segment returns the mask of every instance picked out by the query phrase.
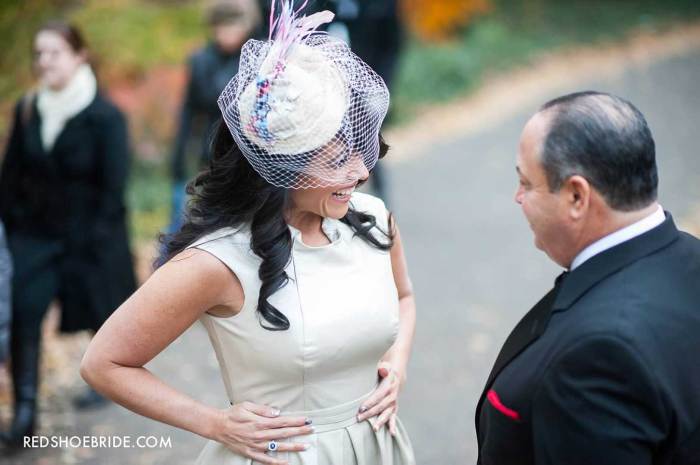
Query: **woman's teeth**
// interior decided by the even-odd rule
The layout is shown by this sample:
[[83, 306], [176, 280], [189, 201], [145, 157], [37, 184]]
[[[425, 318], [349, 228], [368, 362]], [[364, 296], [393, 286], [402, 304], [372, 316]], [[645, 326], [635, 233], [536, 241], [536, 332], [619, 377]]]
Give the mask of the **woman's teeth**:
[[354, 191], [354, 187], [338, 191], [333, 193], [333, 196], [340, 198], [343, 198], [351, 195]]

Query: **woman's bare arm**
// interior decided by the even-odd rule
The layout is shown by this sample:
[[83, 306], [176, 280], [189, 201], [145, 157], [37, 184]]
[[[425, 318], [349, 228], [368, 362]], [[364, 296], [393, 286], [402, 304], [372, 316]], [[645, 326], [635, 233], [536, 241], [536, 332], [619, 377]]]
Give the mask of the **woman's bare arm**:
[[[206, 311], [218, 314], [235, 314], [241, 310], [244, 298], [241, 284], [232, 272], [215, 257], [204, 251], [194, 249], [184, 251], [157, 270], [146, 283], [115, 311], [93, 338], [81, 362], [81, 375], [94, 388], [126, 408], [149, 418], [192, 432], [221, 443], [233, 451], [267, 465], [285, 465], [289, 462], [265, 455], [269, 440], [280, 440], [312, 433], [313, 428], [305, 417], [280, 416], [277, 409], [244, 401], [222, 410], [207, 406], [170, 387], [152, 374], [144, 366], [195, 322]], [[299, 442], [283, 442], [278, 447], [279, 451], [298, 452], [306, 449], [309, 445]]]
[[414, 336], [416, 321], [416, 309], [412, 283], [409, 275], [400, 233], [396, 226], [394, 244], [391, 251], [392, 270], [399, 298], [399, 314], [400, 321], [397, 339], [382, 360], [391, 364], [393, 370], [399, 375], [401, 382], [405, 382], [407, 368]]
[[205, 405], [172, 388], [153, 375], [144, 366], [194, 323], [208, 309], [227, 307], [235, 313], [240, 311], [244, 297], [242, 287], [233, 273], [218, 259], [206, 252], [194, 248], [182, 252], [157, 270], [136, 292], [117, 309], [94, 336], [82, 360], [80, 370], [81, 376], [98, 391], [126, 408], [142, 415], [212, 439], [216, 426], [221, 419], [222, 411]]
[[416, 315], [415, 302], [412, 285], [409, 275], [399, 229], [394, 224], [395, 232], [394, 244], [390, 252], [393, 275], [399, 299], [399, 329], [397, 338], [392, 346], [381, 359], [378, 368], [379, 375], [382, 379], [377, 389], [363, 403], [358, 414], [358, 421], [370, 419], [375, 431], [388, 423], [391, 434], [396, 434], [396, 413], [398, 409], [398, 397], [401, 388], [406, 379], [406, 373], [415, 331]]

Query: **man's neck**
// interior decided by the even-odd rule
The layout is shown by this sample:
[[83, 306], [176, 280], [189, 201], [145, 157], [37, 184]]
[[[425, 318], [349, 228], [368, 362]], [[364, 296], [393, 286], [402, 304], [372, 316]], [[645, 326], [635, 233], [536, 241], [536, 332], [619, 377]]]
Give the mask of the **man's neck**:
[[[601, 228], [591, 238], [586, 246], [591, 244], [615, 232], [642, 220], [655, 212], [659, 207], [659, 203], [655, 201], [644, 209], [626, 212], [611, 210], [605, 219], [601, 223]], [[581, 248], [581, 250], [586, 247], [585, 246]]]
[[587, 249], [605, 238], [614, 234], [651, 216], [661, 207], [656, 201], [643, 209], [627, 212], [609, 210], [598, 220], [598, 224], [592, 228], [592, 233], [586, 236], [586, 240], [582, 241], [576, 252], [573, 256], [570, 265], [566, 267], [570, 269], [572, 265], [576, 265], [576, 259]]

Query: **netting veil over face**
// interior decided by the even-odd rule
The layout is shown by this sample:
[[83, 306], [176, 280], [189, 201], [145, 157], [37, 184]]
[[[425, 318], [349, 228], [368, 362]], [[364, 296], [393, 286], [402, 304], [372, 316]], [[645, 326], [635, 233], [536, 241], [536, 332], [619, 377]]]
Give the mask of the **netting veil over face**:
[[324, 12], [301, 18], [292, 8], [292, 0], [282, 3], [280, 17], [271, 19], [271, 39], [267, 41], [250, 40], [243, 46], [238, 73], [228, 84], [218, 99], [218, 104], [228, 128], [252, 167], [269, 183], [284, 188], [311, 188], [343, 185], [356, 180], [359, 162], [370, 171], [375, 166], [379, 153], [379, 129], [389, 107], [389, 93], [383, 80], [342, 41], [321, 33], [314, 32], [317, 27], [332, 20], [332, 13]]

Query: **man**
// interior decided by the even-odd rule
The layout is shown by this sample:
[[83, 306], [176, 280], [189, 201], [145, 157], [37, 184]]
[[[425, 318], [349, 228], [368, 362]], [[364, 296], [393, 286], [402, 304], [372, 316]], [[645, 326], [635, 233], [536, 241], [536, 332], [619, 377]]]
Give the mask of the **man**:
[[499, 354], [477, 406], [476, 421], [480, 464], [595, 465], [700, 464], [700, 240], [677, 230], [671, 215], [657, 204], [657, 178], [654, 141], [643, 115], [630, 103], [611, 95], [587, 91], [549, 101], [527, 124], [521, 138], [517, 166], [520, 183], [516, 197], [534, 233], [536, 246], [567, 271], [558, 278], [554, 287], [516, 326]]
[[[402, 41], [402, 28], [399, 16], [397, 0], [335, 0], [338, 20], [347, 25], [349, 43], [353, 51], [381, 76], [388, 88], [392, 91], [398, 64]], [[383, 199], [386, 203], [390, 203], [386, 166], [380, 161], [374, 168], [370, 179], [375, 194]], [[384, 123], [385, 127], [392, 124], [393, 110], [392, 105]]]

